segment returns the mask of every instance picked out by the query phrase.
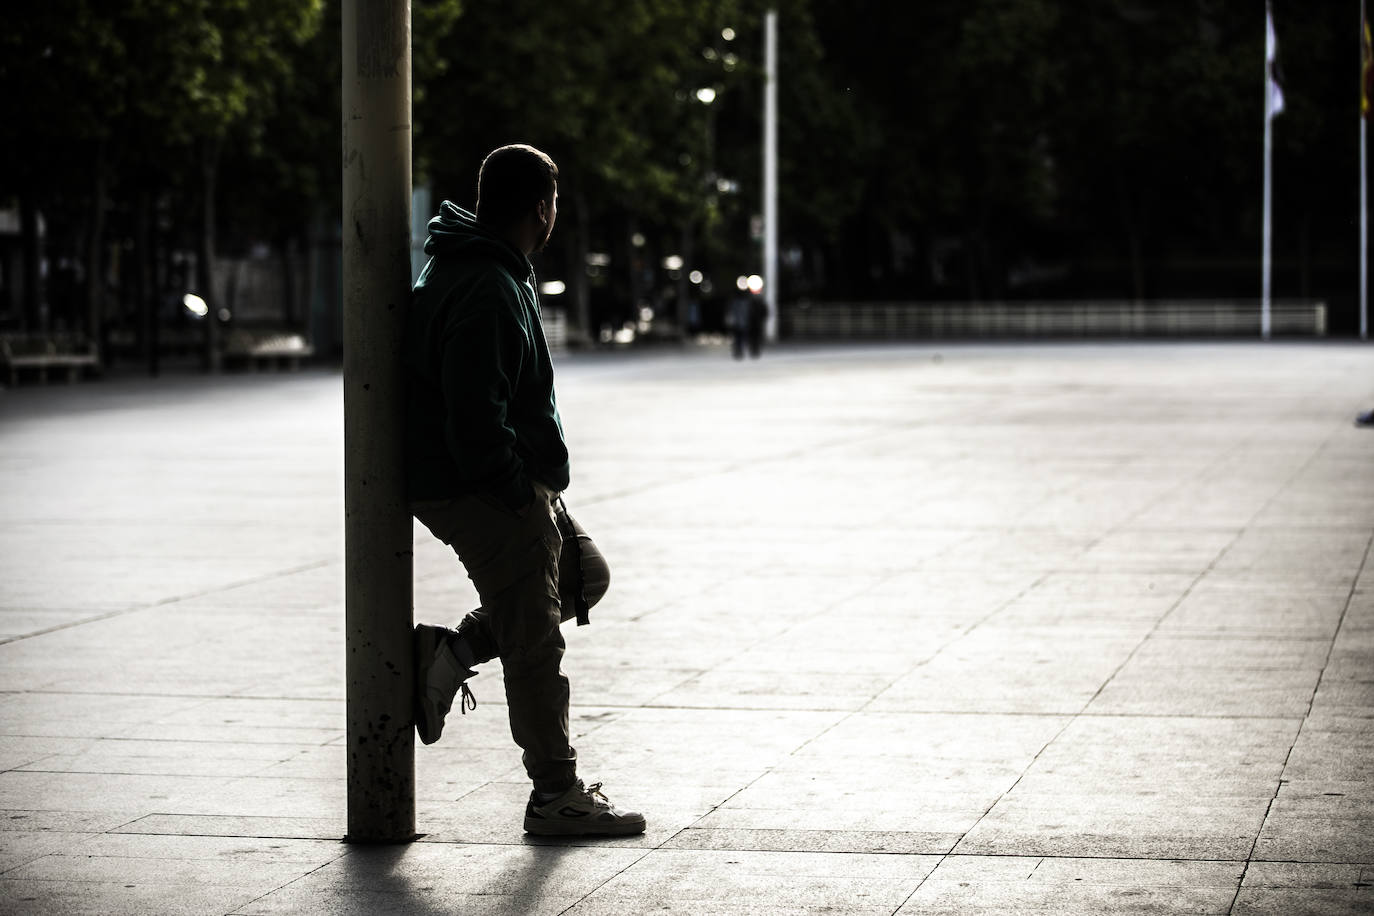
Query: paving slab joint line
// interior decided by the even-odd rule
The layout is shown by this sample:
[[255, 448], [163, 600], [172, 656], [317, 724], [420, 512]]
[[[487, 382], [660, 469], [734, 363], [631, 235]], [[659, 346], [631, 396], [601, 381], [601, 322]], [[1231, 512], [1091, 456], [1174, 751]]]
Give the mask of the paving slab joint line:
[[[917, 668], [923, 667], [947, 648], [965, 637], [985, 622], [991, 619], [1043, 582], [1048, 574], [1042, 574], [1015, 595], [1011, 597], [949, 639], [932, 655], [918, 664]], [[875, 693], [869, 700], [856, 709], [843, 716], [816, 735], [808, 739], [790, 753], [795, 754], [850, 719], [868, 709], [877, 697], [888, 690], [909, 672], [904, 672]], [[1008, 792], [1023, 778], [1025, 774], [1047, 747], [1075, 720], [1071, 718], [1040, 750], [1031, 761], [1026, 770], [1021, 773]], [[1003, 792], [979, 817], [970, 830], [977, 826], [1005, 795]], [[968, 834], [966, 830], [951, 846], [945, 855], [951, 854]]]
[[[1016, 601], [1043, 583], [1049, 574], [1042, 574], [1014, 595], [951, 637], [937, 648], [935, 652], [912, 668], [897, 675], [882, 687], [874, 691], [873, 695], [864, 703], [839, 719], [813, 737], [808, 739], [790, 753], [794, 755], [807, 746], [818, 740], [856, 715], [868, 711], [875, 700], [914, 670], [928, 666], [933, 659], [1004, 610]], [[894, 573], [881, 580], [885, 582], [897, 577], [898, 573]], [[860, 594], [878, 587], [880, 583], [861, 590]]]
[[[339, 837], [324, 838], [319, 836], [271, 834], [260, 835], [254, 834], [195, 831], [154, 831], [126, 830], [121, 827], [103, 831], [101, 835], [180, 838], [190, 837], [234, 840], [291, 841], [326, 843], [343, 843]], [[427, 835], [417, 833], [417, 841]]]
[[1009, 787], [995, 799], [988, 806], [971, 826], [961, 834], [949, 851], [953, 854], [967, 837], [997, 805], [1011, 793], [1030, 771], [1049, 747], [1062, 736], [1067, 729], [1084, 716], [1091, 705], [1108, 685], [1125, 667], [1140, 649], [1215, 565], [1240, 538], [1243, 528], [1211, 562], [1206, 569], [1199, 573], [1176, 600], [1110, 675], [1102, 683], [1094, 693], [1077, 712], [1069, 716], [1063, 726], [1044, 743]]
[[598, 884], [559, 913], [560, 916], [573, 910], [582, 902], [615, 879], [642, 861], [662, 846], [646, 849], [643, 855], [636, 858]]
[[1374, 534], [1370, 534], [1358, 568], [1353, 577], [1336, 627], [1332, 635], [1320, 673], [1310, 695], [1307, 708], [1287, 752], [1273, 793], [1266, 806], [1265, 812], [1246, 859], [1240, 880], [1227, 912], [1227, 916], [1231, 915], [1238, 900], [1261, 837], [1278, 796], [1286, 782], [1285, 775], [1294, 750], [1309, 718], [1333, 653], [1335, 644], [1343, 627], [1358, 584], [1374, 547]]
[[[1095, 855], [1084, 854], [1074, 855], [1041, 855], [1037, 857], [1040, 861], [1119, 861], [1142, 862], [1177, 862], [1207, 864], [1242, 864], [1245, 860], [1237, 858], [1221, 858], [1213, 856], [1168, 856], [1134, 855], [1120, 853]], [[969, 853], [948, 853], [962, 857], [986, 859], [1010, 859], [1029, 858], [1024, 854], [1015, 852]], [[1300, 862], [1292, 864], [1329, 864], [1327, 863], [1309, 863]]]
[[345, 856], [349, 854], [349, 850], [345, 849], [337, 856], [321, 864], [267, 892], [238, 905], [229, 912], [234, 913], [243, 912], [257, 903], [283, 890], [293, 884], [300, 881], [337, 862]]
[[1260, 518], [1288, 487], [1304, 473], [1330, 445], [1337, 436], [1343, 434], [1347, 427], [1343, 424], [1338, 426], [1333, 425], [1332, 430], [1320, 444], [1316, 446], [1306, 460], [1288, 476], [1281, 485], [1275, 488], [1270, 496], [1252, 515], [1242, 527], [1242, 531], [1248, 529], [1256, 520]]
[[950, 852], [956, 852], [959, 846], [993, 809], [1014, 790], [1035, 765], [1046, 750], [1076, 722], [1087, 715], [1087, 711], [1102, 692], [1128, 664], [1165, 621], [1182, 603], [1192, 591], [1238, 541], [1245, 531], [1243, 527], [1208, 565], [1206, 569], [1198, 574], [1123, 660], [1076, 713], [1071, 714], [1065, 723], [1036, 753], [1011, 785], [993, 801], [970, 827], [958, 838]]
[[1197, 574], [1179, 596], [1155, 622], [1148, 632], [1143, 636], [1111, 674], [1106, 678], [1078, 712], [1072, 718], [1076, 720], [1086, 714], [1091, 705], [1134, 658], [1144, 645], [1150, 641], [1168, 619], [1183, 603], [1197, 586], [1215, 569], [1217, 565], [1235, 546], [1244, 535], [1248, 525], [1242, 526], [1201, 572]]
[[[753, 642], [744, 645], [734, 654], [722, 658], [718, 664], [698, 674], [693, 674], [650, 698], [643, 703], [636, 704], [636, 708], [667, 708], [671, 709], [718, 708], [714, 706], [687, 706], [658, 703], [660, 699], [673, 693], [685, 684], [701, 676], [719, 669], [758, 646], [762, 645], [808, 622], [832, 611], [836, 607], [861, 596], [877, 586], [865, 585], [825, 604], [811, 614], [798, 617], [794, 623], [777, 632], [761, 636]], [[895, 573], [883, 578], [883, 583], [895, 577]], [[828, 709], [815, 711], [833, 711]]]
[[[1229, 449], [1224, 450], [1192, 477], [1183, 477], [1168, 490], [1159, 494], [1154, 501], [1141, 506], [1118, 523], [1105, 530], [1085, 547], [1079, 556], [1086, 553], [1103, 542], [1112, 534], [1125, 530], [1137, 519], [1145, 514], [1157, 504], [1165, 502], [1172, 495], [1192, 485], [1197, 480], [1207, 480], [1214, 468], [1227, 466], [1237, 453], [1243, 454], [1258, 436], [1233, 443]], [[1247, 529], [1254, 520], [1258, 513], [1240, 526], [1240, 531]], [[1232, 531], [1234, 526], [1223, 526], [1219, 530]], [[1222, 553], [1231, 548], [1229, 543]], [[1287, 486], [1291, 478], [1282, 485]]]
[[931, 870], [924, 875], [913, 889], [888, 916], [896, 916], [921, 889], [931, 876], [937, 872], [953, 852], [958, 842], [962, 841], [962, 836], [950, 849], [940, 855], [940, 859]]
[[340, 565], [338, 560], [320, 560], [294, 568], [274, 572], [205, 589], [120, 609], [56, 625], [39, 630], [0, 639], [0, 646], [88, 624], [174, 604], [184, 601], [232, 590], [332, 565]]
[[666, 844], [681, 836], [723, 807], [731, 800], [746, 791], [762, 779], [775, 771], [775, 767], [767, 766], [760, 774], [740, 787], [718, 803], [712, 806], [696, 820], [664, 839], [658, 848], [665, 848]]
[[847, 435], [826, 440], [801, 448], [794, 448], [785, 452], [759, 456], [743, 461], [732, 462], [692, 474], [680, 475], [670, 479], [650, 481], [642, 485], [606, 493], [578, 501], [579, 506], [592, 506], [636, 496], [666, 487], [677, 486], [687, 482], [698, 481], [742, 471], [755, 471], [766, 464], [806, 458], [818, 451], [837, 447], [852, 446], [866, 438], [879, 439], [891, 433], [891, 427], [874, 425], [866, 433], [850, 431]]

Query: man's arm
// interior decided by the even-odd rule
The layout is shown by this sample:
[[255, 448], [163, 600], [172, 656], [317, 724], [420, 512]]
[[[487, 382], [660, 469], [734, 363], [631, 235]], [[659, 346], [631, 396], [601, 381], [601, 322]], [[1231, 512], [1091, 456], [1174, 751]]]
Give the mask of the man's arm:
[[444, 334], [441, 378], [446, 410], [445, 441], [463, 479], [479, 488], [489, 491], [514, 512], [527, 507], [533, 498], [533, 489], [514, 448], [517, 437], [508, 417], [511, 399], [518, 385], [523, 359], [523, 334], [513, 318], [499, 306], [464, 312], [450, 319]]

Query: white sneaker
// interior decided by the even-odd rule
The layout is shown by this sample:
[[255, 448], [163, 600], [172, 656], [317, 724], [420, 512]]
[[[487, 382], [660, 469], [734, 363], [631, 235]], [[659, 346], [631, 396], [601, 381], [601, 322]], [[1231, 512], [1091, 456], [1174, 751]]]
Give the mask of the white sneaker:
[[458, 691], [463, 691], [460, 708], [463, 713], [476, 707], [476, 701], [465, 682], [475, 674], [473, 670], [460, 662], [449, 640], [458, 638], [454, 631], [442, 627], [420, 624], [415, 627], [414, 641], [415, 661], [415, 724], [421, 742], [427, 746], [440, 739], [446, 716]]
[[583, 780], [579, 780], [562, 795], [542, 804], [538, 803], [536, 795], [532, 792], [526, 810], [524, 829], [527, 833], [538, 835], [626, 835], [642, 833], [646, 827], [646, 820], [641, 813], [622, 811], [615, 807], [601, 791], [601, 782], [585, 787]]

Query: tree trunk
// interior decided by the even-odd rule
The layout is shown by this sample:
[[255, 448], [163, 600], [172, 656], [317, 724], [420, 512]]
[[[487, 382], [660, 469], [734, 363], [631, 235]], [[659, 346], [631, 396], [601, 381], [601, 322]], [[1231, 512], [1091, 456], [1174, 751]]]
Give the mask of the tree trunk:
[[1304, 300], [1310, 298], [1310, 249], [1312, 216], [1310, 210], [1306, 210], [1300, 221], [1300, 239], [1299, 243], [1300, 265], [1300, 295]]
[[94, 181], [91, 224], [87, 239], [86, 262], [86, 332], [88, 339], [96, 345], [96, 351], [103, 364], [106, 357], [107, 347], [104, 340], [104, 264], [103, 253], [106, 216], [105, 200], [107, 191], [105, 156], [106, 143], [103, 139], [97, 144], [93, 177]]
[[590, 310], [590, 292], [587, 273], [587, 256], [589, 252], [590, 217], [587, 198], [580, 188], [574, 188], [573, 195], [576, 218], [576, 228], [568, 279], [571, 293], [572, 307], [569, 317], [570, 330], [579, 343], [587, 344], [593, 339], [592, 334]]
[[[690, 320], [690, 286], [688, 275], [694, 257], [693, 228], [690, 221], [684, 221], [681, 228], [680, 255], [682, 263], [677, 280], [676, 326], [677, 338], [686, 341]], [[776, 278], [769, 278], [770, 282]]]
[[21, 240], [23, 265], [22, 308], [23, 328], [30, 333], [37, 333], [44, 329], [44, 280], [42, 272], [42, 242], [39, 232], [39, 210], [33, 192], [24, 192], [20, 194]]
[[136, 272], [135, 277], [136, 303], [140, 322], [140, 349], [148, 368], [149, 376], [159, 375], [159, 355], [158, 324], [152, 280], [151, 262], [152, 254], [150, 225], [151, 221], [151, 192], [145, 188], [138, 192], [135, 221]]
[[1006, 294], [1005, 274], [1002, 261], [1000, 248], [988, 227], [990, 221], [984, 220], [978, 231], [979, 259], [982, 265], [983, 285], [986, 298], [994, 302], [1004, 301]]
[[1144, 259], [1144, 228], [1146, 221], [1143, 203], [1138, 208], [1122, 178], [1119, 173], [1115, 178], [1114, 182], [1123, 225], [1126, 235], [1129, 263], [1131, 300], [1139, 311], [1143, 307], [1146, 293], [1146, 283]]
[[289, 238], [282, 241], [280, 255], [281, 276], [283, 287], [284, 320], [287, 327], [293, 330], [298, 330], [300, 326], [299, 313], [299, 288], [297, 282], [297, 266], [298, 260], [295, 255], [294, 239]]
[[1143, 246], [1142, 234], [1133, 226], [1128, 231], [1128, 240], [1132, 302], [1138, 306], [1145, 301], [1145, 280]]
[[965, 233], [963, 243], [966, 267], [966, 278], [969, 301], [975, 303], [981, 302], [983, 295], [981, 280], [981, 265], [979, 255], [980, 248], [978, 238], [972, 231]]
[[643, 303], [645, 296], [642, 280], [643, 270], [643, 257], [642, 248], [636, 247], [633, 240], [639, 228], [633, 218], [627, 213], [619, 254], [623, 259], [627, 282], [626, 289], [631, 311], [637, 314]]
[[218, 340], [218, 305], [213, 291], [214, 257], [216, 245], [215, 222], [215, 201], [218, 160], [221, 144], [220, 140], [207, 140], [200, 145], [202, 183], [201, 220], [198, 244], [196, 280], [197, 292], [205, 301], [208, 307], [205, 324], [203, 367], [207, 372], [215, 373], [220, 370], [220, 356]]

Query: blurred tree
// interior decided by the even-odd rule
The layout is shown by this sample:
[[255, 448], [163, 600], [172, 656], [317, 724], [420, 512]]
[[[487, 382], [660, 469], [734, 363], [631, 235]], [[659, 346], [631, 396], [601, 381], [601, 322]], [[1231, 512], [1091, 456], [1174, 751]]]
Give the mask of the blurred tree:
[[306, 43], [320, 27], [321, 0], [134, 0], [126, 8], [140, 41], [162, 38], [147, 53], [167, 66], [165, 82], [140, 86], [135, 108], [151, 130], [160, 132], [171, 152], [197, 169], [201, 218], [197, 227], [196, 288], [212, 310], [207, 322], [206, 361], [212, 368], [217, 358], [217, 305], [213, 281], [216, 250], [216, 206], [218, 168], [225, 143], [234, 139], [251, 147], [262, 145], [266, 125], [280, 98], [279, 89], [291, 76], [292, 51]]
[[[342, 179], [339, 151], [341, 66], [340, 53], [341, 0], [328, 0], [323, 5], [319, 27], [309, 39], [289, 49], [287, 72], [274, 88], [272, 101], [246, 143], [231, 143], [226, 147], [223, 181], [237, 189], [225, 202], [228, 208], [221, 221], [231, 247], [241, 249], [253, 241], [270, 240], [281, 259], [288, 299], [284, 319], [290, 325], [304, 325], [312, 286], [305, 284], [306, 303], [295, 300], [305, 253], [317, 244], [328, 252], [327, 226], [336, 225], [341, 216], [339, 192]], [[448, 65], [441, 52], [461, 9], [460, 0], [412, 0], [413, 53], [412, 60], [415, 107], [422, 107], [428, 86]]]
[[[102, 205], [110, 176], [109, 161], [113, 121], [124, 114], [129, 60], [113, 11], [93, 0], [52, 0], [11, 18], [0, 34], [0, 197], [20, 201], [25, 263], [21, 317], [26, 326], [35, 330], [46, 320], [39, 313], [42, 298], [37, 219], [59, 193], [70, 192], [75, 185], [93, 202], [93, 223], [86, 236], [86, 274], [95, 278], [105, 209]], [[91, 282], [88, 303], [92, 321], [99, 312], [98, 283]]]
[[973, 299], [1005, 297], [1010, 255], [1027, 250], [1026, 238], [1044, 230], [1055, 210], [1056, 191], [1049, 125], [1052, 106], [1061, 102], [1062, 71], [1054, 40], [1061, 4], [1047, 0], [1024, 0], [1013, 5], [996, 0], [980, 0], [967, 6], [954, 49], [953, 86], [931, 105], [943, 108], [941, 121], [949, 127], [940, 134], [961, 138], [961, 143], [938, 142], [929, 152], [934, 160], [946, 166], [954, 181], [947, 191], [954, 199], [938, 203], [940, 191], [927, 185], [926, 199], [933, 197], [932, 211], [957, 220], [962, 229], [968, 295]]
[[783, 296], [807, 295], [823, 286], [826, 264], [837, 274], [847, 274], [836, 255], [865, 201], [866, 189], [882, 174], [882, 129], [875, 108], [867, 103], [830, 48], [838, 35], [822, 41], [810, 0], [787, 0], [777, 3], [762, 1], [743, 6], [732, 45], [742, 77], [734, 88], [720, 97], [716, 148], [720, 171], [738, 185], [736, 192], [719, 196], [720, 232], [707, 235], [707, 251], [728, 269], [719, 272], [727, 278], [760, 271], [762, 255], [760, 240], [751, 238], [751, 221], [761, 213], [762, 177], [761, 145], [764, 80], [763, 17], [767, 7], [778, 9], [778, 104], [780, 248], [801, 253], [801, 268], [783, 270]]
[[593, 223], [632, 211], [638, 219], [698, 227], [709, 225], [714, 216], [703, 188], [709, 168], [710, 106], [698, 99], [697, 90], [710, 88], [719, 96], [736, 77], [719, 56], [704, 55], [722, 29], [741, 18], [736, 0], [632, 0], [612, 5], [596, 0], [567, 0], [554, 6], [533, 0], [468, 0], [446, 54], [447, 64], [417, 101], [417, 160], [441, 193], [471, 207], [477, 167], [486, 151], [509, 142], [528, 142], [547, 150], [560, 164], [563, 227], [575, 321], [584, 332], [589, 324], [584, 265]]
[[[1263, 15], [1243, 0], [971, 0], [897, 4], [872, 0], [645, 0], [413, 0], [416, 178], [470, 207], [481, 155], [504, 142], [527, 141], [547, 149], [563, 166], [563, 217], [555, 237], [579, 325], [590, 326], [587, 252], [611, 252], [614, 276], [598, 288], [633, 316], [664, 254], [677, 253], [723, 277], [758, 269], [751, 219], [759, 210], [763, 11], [780, 9], [780, 185], [785, 298], [801, 294], [848, 298], [1078, 294], [1145, 296], [1250, 291], [1257, 275]], [[0, 37], [0, 199], [19, 203], [26, 252], [22, 323], [41, 327], [39, 213], [65, 288], [85, 287], [83, 304], [54, 318], [99, 331], [104, 250], [122, 257], [119, 294], [148, 322], [158, 271], [153, 254], [196, 243], [204, 293], [221, 228], [230, 246], [269, 239], [281, 252], [299, 248], [307, 225], [338, 221], [339, 0], [126, 0], [53, 0], [12, 19]], [[1350, 295], [1337, 277], [1353, 248], [1356, 36], [1345, 12], [1275, 2], [1289, 108], [1275, 125], [1276, 286], [1317, 295]], [[1034, 262], [1054, 264], [1066, 279], [1037, 285], [1014, 278]]]
[[[1066, 70], [1064, 93], [1054, 108], [1055, 158], [1063, 178], [1064, 206], [1081, 252], [1092, 249], [1106, 226], [1114, 229], [1130, 271], [1120, 291], [1139, 301], [1151, 292], [1148, 266], [1161, 252], [1166, 221], [1168, 236], [1230, 236], [1238, 227], [1217, 206], [1222, 199], [1236, 200], [1253, 171], [1262, 119], [1254, 106], [1261, 98], [1262, 33], [1257, 33], [1255, 15], [1245, 15], [1240, 3], [1202, 0], [1170, 4], [1065, 0], [1066, 11], [1055, 41]], [[1253, 138], [1253, 146], [1236, 145], [1238, 138]]]
[[899, 255], [893, 243], [902, 238], [922, 239], [929, 248], [943, 237], [953, 237], [964, 254], [966, 291], [971, 298], [1000, 293], [1007, 246], [1050, 215], [1055, 193], [1046, 127], [1048, 111], [1062, 76], [1051, 46], [1059, 5], [1048, 0], [980, 0], [959, 4], [886, 4], [876, 0], [816, 0], [818, 29], [830, 60], [831, 77], [853, 94], [864, 130], [854, 168], [867, 177], [857, 206], [848, 214], [847, 245], [840, 256], [850, 288], [862, 295], [891, 294], [896, 286], [912, 289], [912, 254]]
[[158, 196], [186, 179], [199, 187], [198, 284], [206, 300], [213, 299], [209, 281], [214, 253], [216, 178], [221, 152], [227, 141], [263, 145], [267, 120], [278, 110], [279, 89], [291, 74], [291, 52], [318, 31], [321, 0], [131, 0], [114, 8], [81, 0], [57, 0], [18, 20], [3, 37], [4, 159], [0, 191], [37, 201], [35, 206], [51, 213], [59, 203], [86, 207], [86, 220], [78, 220], [87, 253], [86, 281], [91, 308], [84, 324], [95, 334], [99, 324], [100, 255], [108, 193], [122, 194], [138, 225], [142, 308], [151, 308], [148, 226]]
[[[1275, 250], [1281, 261], [1297, 262], [1296, 276], [1279, 276], [1282, 287], [1302, 297], [1330, 296], [1331, 282], [1318, 273], [1322, 261], [1354, 278], [1354, 254], [1358, 249], [1358, 185], [1357, 130], [1359, 106], [1358, 32], [1346, 7], [1319, 15], [1296, 3], [1275, 4], [1275, 27], [1279, 37], [1279, 59], [1284, 80], [1285, 110], [1274, 123]], [[1225, 146], [1232, 161], [1231, 172], [1249, 176], [1255, 187], [1261, 180], [1261, 95], [1254, 90], [1254, 72], [1263, 66], [1253, 23], [1243, 29], [1229, 28], [1232, 52], [1228, 57], [1232, 87], [1243, 86], [1243, 95], [1230, 103], [1235, 110], [1230, 124], [1242, 119], [1249, 130], [1236, 131]], [[1237, 235], [1237, 223], [1252, 229], [1241, 237], [1253, 241], [1251, 251], [1258, 252], [1259, 198], [1233, 179], [1228, 184], [1213, 188], [1211, 207], [1224, 212], [1239, 209], [1246, 221], [1233, 220], [1227, 228]], [[1249, 204], [1237, 209], [1230, 199], [1238, 195]], [[1341, 291], [1354, 300], [1352, 283]], [[1354, 308], [1349, 310], [1350, 322], [1355, 320]]]

